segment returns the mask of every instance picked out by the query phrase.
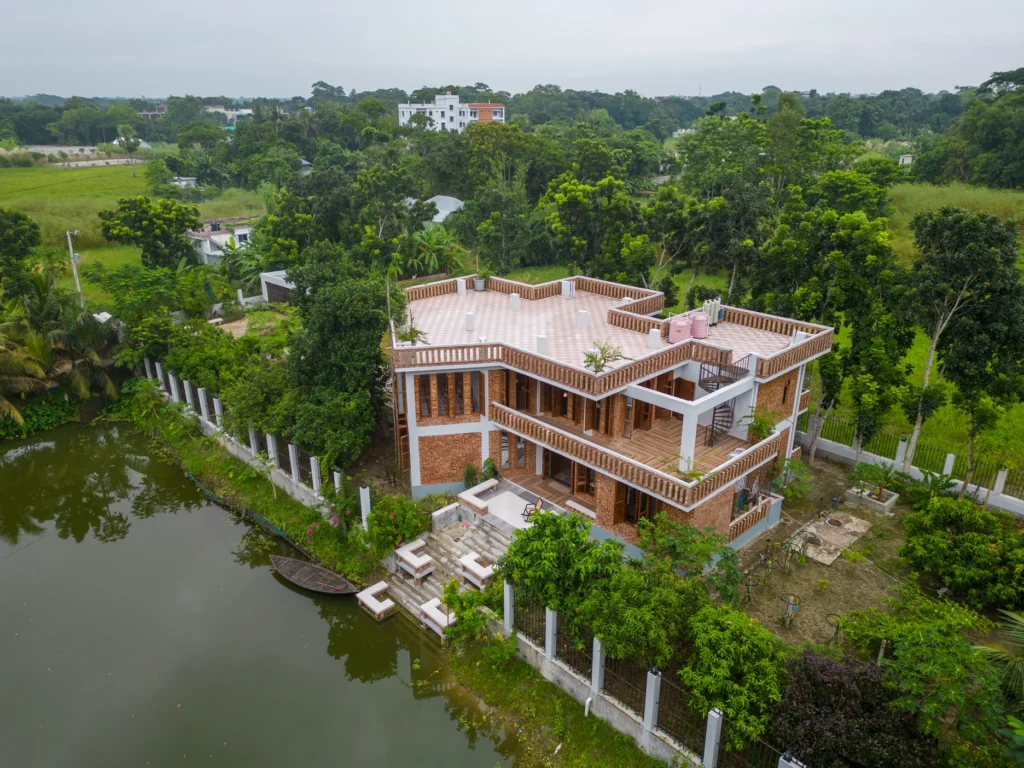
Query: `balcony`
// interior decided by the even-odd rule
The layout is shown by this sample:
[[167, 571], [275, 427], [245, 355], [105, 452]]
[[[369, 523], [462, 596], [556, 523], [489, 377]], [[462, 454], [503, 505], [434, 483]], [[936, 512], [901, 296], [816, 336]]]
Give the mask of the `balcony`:
[[712, 448], [705, 448], [698, 439], [697, 468], [709, 467], [708, 473], [698, 481], [687, 481], [673, 471], [678, 464], [679, 443], [678, 428], [667, 423], [656, 434], [646, 434], [631, 440], [612, 441], [599, 435], [586, 435], [571, 426], [514, 410], [493, 401], [490, 406], [490, 418], [492, 422], [526, 439], [581, 462], [617, 479], [654, 494], [674, 505], [688, 509], [716, 490], [720, 489], [777, 455], [780, 448], [781, 435], [777, 432], [733, 458], [728, 455], [732, 449], [749, 445], [735, 438], [724, 438]]
[[811, 391], [808, 389], [804, 389], [800, 394], [798, 409], [798, 414], [801, 414], [808, 410], [811, 399]]
[[765, 494], [747, 512], [741, 515], [731, 522], [729, 528], [729, 542], [734, 541], [766, 518], [772, 504], [778, 497], [771, 494]]

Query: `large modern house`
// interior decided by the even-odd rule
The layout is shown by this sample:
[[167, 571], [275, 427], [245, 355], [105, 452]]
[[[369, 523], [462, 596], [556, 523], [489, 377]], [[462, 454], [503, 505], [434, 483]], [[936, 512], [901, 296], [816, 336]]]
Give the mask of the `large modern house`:
[[[661, 292], [581, 277], [532, 286], [499, 278], [475, 279], [470, 276], [405, 288], [411, 334], [392, 329], [397, 448], [415, 496], [438, 492], [460, 493], [462, 502], [486, 514], [487, 500], [462, 491], [465, 466], [491, 459], [504, 480], [541, 497], [548, 505], [590, 517], [607, 534], [635, 543], [637, 521], [663, 510], [682, 523], [721, 530], [738, 547], [772, 523], [782, 501], [770, 491], [784, 459], [793, 455], [796, 418], [810, 405], [805, 375], [807, 363], [831, 350], [834, 329], [708, 302], [703, 308], [667, 319], [658, 318], [665, 305]], [[599, 346], [619, 350], [621, 359], [588, 367], [584, 358]], [[755, 410], [774, 429], [769, 435], [753, 434], [749, 418]]]
[[474, 103], [462, 104], [458, 95], [448, 92], [435, 96], [435, 104], [419, 103], [398, 104], [398, 119], [401, 126], [407, 125], [412, 117], [418, 113], [429, 118], [428, 129], [438, 131], [446, 130], [461, 132], [471, 123], [505, 122], [505, 105], [500, 103]]

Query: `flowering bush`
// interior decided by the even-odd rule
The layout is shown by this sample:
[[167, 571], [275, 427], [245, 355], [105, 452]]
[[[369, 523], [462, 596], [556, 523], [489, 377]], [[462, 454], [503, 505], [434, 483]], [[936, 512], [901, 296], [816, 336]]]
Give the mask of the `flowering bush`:
[[425, 530], [428, 517], [424, 510], [413, 500], [401, 495], [383, 495], [374, 501], [368, 518], [370, 543], [374, 554], [377, 558], [385, 557], [396, 548], [403, 545]]

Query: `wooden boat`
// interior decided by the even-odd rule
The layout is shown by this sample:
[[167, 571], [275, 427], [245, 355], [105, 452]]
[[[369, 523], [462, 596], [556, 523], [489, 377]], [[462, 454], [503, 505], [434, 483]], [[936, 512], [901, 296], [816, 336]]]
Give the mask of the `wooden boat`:
[[319, 593], [336, 595], [343, 594], [353, 594], [357, 592], [358, 588], [338, 574], [320, 566], [299, 559], [272, 555], [271, 560], [275, 568], [285, 579], [299, 587]]

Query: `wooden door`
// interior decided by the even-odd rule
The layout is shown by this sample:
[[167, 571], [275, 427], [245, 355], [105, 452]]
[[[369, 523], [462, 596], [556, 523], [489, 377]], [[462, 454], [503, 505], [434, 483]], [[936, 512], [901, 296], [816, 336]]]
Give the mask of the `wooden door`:
[[[673, 395], [678, 398], [691, 401], [695, 398], [695, 383], [686, 379], [680, 378], [675, 378], [673, 388]], [[673, 413], [674, 418], [682, 422], [683, 415], [678, 413]]]
[[551, 461], [552, 455], [551, 451], [538, 447], [538, 450], [542, 450], [542, 476], [550, 478], [551, 476]]
[[573, 492], [577, 494], [588, 494], [588, 472], [587, 467], [579, 463], [573, 462], [573, 480], [572, 484]]
[[627, 486], [622, 483], [617, 482], [615, 496], [613, 511], [613, 523], [617, 524], [625, 521], [626, 513], [626, 504]]
[[652, 424], [654, 407], [649, 403], [639, 400], [634, 400], [634, 430], [649, 430]]
[[547, 413], [552, 411], [552, 387], [544, 382], [539, 382], [540, 392], [540, 409], [542, 413]]

